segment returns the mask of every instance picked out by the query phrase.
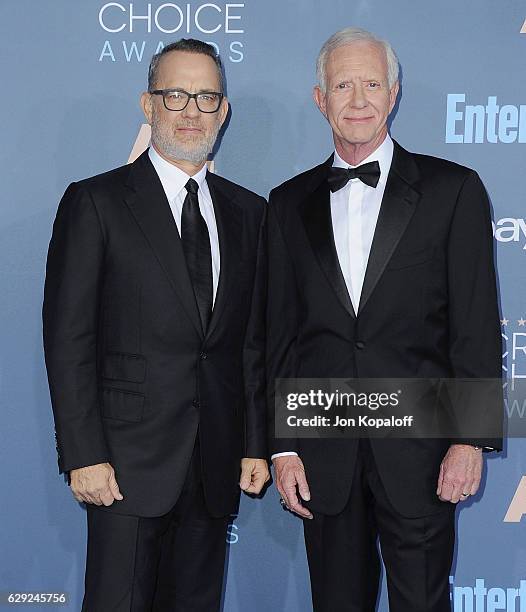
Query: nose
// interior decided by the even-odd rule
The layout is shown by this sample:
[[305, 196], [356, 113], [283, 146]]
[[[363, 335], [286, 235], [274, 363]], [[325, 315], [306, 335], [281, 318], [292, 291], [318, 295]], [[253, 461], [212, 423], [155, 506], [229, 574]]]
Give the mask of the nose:
[[362, 83], [356, 85], [353, 89], [351, 101], [351, 106], [355, 108], [363, 108], [367, 106], [367, 99], [365, 95], [365, 91], [364, 87]]
[[200, 115], [200, 112], [197, 106], [196, 100], [195, 98], [191, 98], [188, 103], [186, 107], [182, 112], [183, 117], [187, 117], [194, 118]]

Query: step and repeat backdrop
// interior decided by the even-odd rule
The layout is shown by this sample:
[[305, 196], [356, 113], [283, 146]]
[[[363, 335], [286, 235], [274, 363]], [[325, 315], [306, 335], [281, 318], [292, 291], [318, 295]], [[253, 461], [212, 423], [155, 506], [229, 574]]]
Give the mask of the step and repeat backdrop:
[[[195, 37], [215, 44], [224, 61], [232, 112], [215, 158], [215, 171], [265, 196], [273, 186], [325, 159], [332, 150], [329, 127], [312, 102], [315, 57], [329, 34], [350, 24], [366, 28], [391, 41], [402, 65], [401, 96], [392, 119], [391, 134], [409, 150], [440, 156], [477, 169], [491, 196], [502, 313], [503, 366], [509, 387], [526, 378], [526, 3], [522, 1], [446, 0], [439, 2], [376, 0], [249, 0], [243, 2], [54, 0], [2, 0], [0, 8], [2, 87], [2, 201], [0, 211], [0, 450], [1, 456], [0, 591], [68, 592], [69, 600], [63, 609], [80, 610], [85, 556], [85, 510], [75, 502], [57, 470], [52, 418], [41, 344], [41, 306], [45, 258], [56, 206], [68, 183], [125, 163], [147, 145], [148, 133], [139, 105], [152, 53], [180, 37]], [[450, 579], [454, 612], [526, 612], [526, 440], [510, 437], [503, 452], [487, 459], [482, 493], [458, 508], [458, 547]], [[300, 521], [281, 509], [273, 486], [260, 501], [243, 497], [238, 515], [231, 518], [224, 610], [228, 612], [304, 612], [311, 609], [308, 575]], [[526, 402], [518, 392], [505, 402], [506, 413], [515, 419], [526, 419]], [[384, 586], [377, 609], [388, 610]]]

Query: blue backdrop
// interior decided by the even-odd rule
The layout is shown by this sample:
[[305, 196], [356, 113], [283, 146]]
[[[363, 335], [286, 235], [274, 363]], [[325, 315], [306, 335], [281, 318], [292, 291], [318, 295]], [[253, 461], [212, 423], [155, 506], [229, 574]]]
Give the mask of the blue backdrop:
[[[392, 135], [409, 150], [441, 156], [478, 169], [493, 202], [507, 377], [516, 381], [526, 377], [526, 225], [524, 208], [526, 125], [526, 32], [526, 5], [523, 1], [453, 0], [414, 2], [407, 0], [248, 0], [244, 2], [51, 0], [4, 0], [0, 3], [2, 86], [2, 205], [0, 211], [0, 319], [1, 491], [0, 591], [68, 591], [71, 599], [65, 609], [80, 609], [85, 551], [85, 514], [57, 474], [52, 419], [42, 353], [40, 313], [46, 251], [57, 203], [68, 183], [127, 162], [144, 119], [137, 100], [146, 83], [148, 61], [159, 46], [186, 35], [216, 43], [225, 63], [232, 114], [215, 160], [217, 172], [266, 196], [272, 186], [326, 158], [331, 151], [330, 129], [313, 104], [314, 64], [319, 47], [330, 34], [347, 25], [362, 26], [392, 41], [402, 64], [402, 94], [392, 124]], [[456, 612], [526, 611], [526, 477], [525, 440], [510, 439], [503, 453], [488, 460], [482, 493], [458, 509], [458, 550], [450, 582]], [[273, 487], [262, 500], [244, 499], [229, 531], [229, 559], [225, 606], [226, 612], [305, 611], [312, 609], [300, 521], [281, 510]], [[521, 398], [505, 407], [519, 418], [526, 418], [525, 404]], [[384, 588], [378, 610], [387, 610]]]

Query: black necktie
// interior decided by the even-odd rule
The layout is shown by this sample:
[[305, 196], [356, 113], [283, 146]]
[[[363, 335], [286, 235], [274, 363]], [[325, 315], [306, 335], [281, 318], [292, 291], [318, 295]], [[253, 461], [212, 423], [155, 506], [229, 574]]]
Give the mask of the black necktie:
[[212, 311], [213, 287], [212, 280], [212, 262], [210, 240], [207, 225], [200, 211], [197, 192], [199, 187], [195, 179], [189, 179], [185, 186], [187, 193], [183, 205], [181, 220], [181, 237], [187, 266], [194, 291], [203, 329], [206, 332]]
[[354, 168], [345, 168], [331, 167], [328, 178], [329, 187], [332, 192], [336, 192], [345, 186], [349, 180], [356, 178], [360, 179], [362, 182], [372, 187], [376, 188], [380, 177], [380, 167], [378, 161], [373, 161]]

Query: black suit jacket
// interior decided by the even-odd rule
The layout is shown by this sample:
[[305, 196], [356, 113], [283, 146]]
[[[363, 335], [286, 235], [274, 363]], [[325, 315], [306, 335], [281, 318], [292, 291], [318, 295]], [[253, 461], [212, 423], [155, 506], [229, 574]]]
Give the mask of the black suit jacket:
[[132, 164], [69, 186], [59, 206], [48, 255], [43, 313], [45, 354], [55, 420], [60, 472], [106, 461], [113, 465], [124, 500], [114, 502], [108, 511], [153, 517], [167, 512], [177, 500], [199, 429], [205, 497], [210, 511], [218, 517], [236, 511], [241, 456], [266, 457], [266, 435], [261, 346], [260, 302], [254, 280], [258, 259], [258, 241], [265, 208], [264, 199], [231, 182], [208, 172], [207, 181], [214, 205], [220, 245], [221, 268], [217, 295], [209, 328], [204, 335], [177, 228], [160, 181], [146, 152]]
[[[489, 200], [477, 173], [454, 163], [428, 156], [411, 154], [396, 144], [367, 267], [358, 310], [355, 314], [338, 261], [332, 230], [327, 174], [333, 158], [271, 191], [268, 215], [268, 242], [269, 256], [268, 359], [270, 434], [274, 433], [273, 387], [275, 378], [501, 378], [501, 339], [494, 266]], [[438, 511], [442, 506], [435, 493], [440, 464], [451, 441], [500, 447], [501, 439], [468, 440], [426, 439], [370, 440], [383, 483], [394, 506], [405, 516], [417, 516]], [[311, 491], [311, 508], [330, 515], [344, 508], [350, 490], [357, 446], [357, 440], [313, 439], [282, 439], [271, 437], [271, 453], [296, 450], [304, 462]], [[496, 401], [495, 411], [503, 410]]]

